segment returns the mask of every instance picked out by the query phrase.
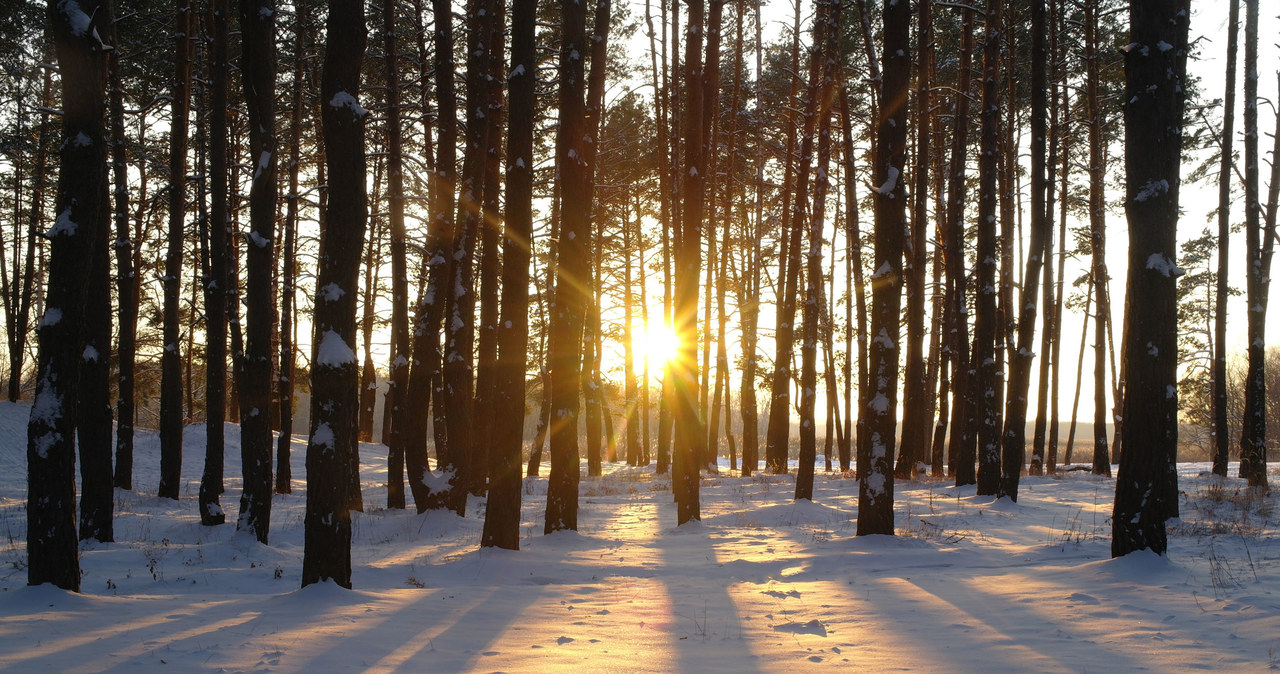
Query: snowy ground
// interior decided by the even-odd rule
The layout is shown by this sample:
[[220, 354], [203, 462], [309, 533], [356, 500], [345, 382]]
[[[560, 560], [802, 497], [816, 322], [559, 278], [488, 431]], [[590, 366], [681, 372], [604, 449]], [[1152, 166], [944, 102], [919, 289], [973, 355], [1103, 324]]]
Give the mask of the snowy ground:
[[[819, 472], [815, 502], [793, 503], [790, 476], [703, 478], [702, 522], [677, 529], [668, 483], [649, 469], [608, 466], [609, 476], [582, 480], [580, 532], [541, 536], [546, 479], [526, 479], [522, 551], [478, 550], [483, 501], [472, 499], [469, 517], [384, 510], [383, 447], [362, 445], [365, 513], [355, 515], [353, 592], [329, 584], [300, 590], [304, 484], [274, 502], [270, 548], [235, 533], [233, 524], [202, 528], [193, 506], [203, 451], [203, 427], [187, 428], [183, 501], [156, 499], [158, 442], [152, 434], [139, 437], [135, 493], [117, 491], [116, 543], [82, 546], [83, 595], [25, 585], [25, 405], [0, 405], [0, 637], [0, 668], [14, 671], [187, 670], [268, 671], [514, 671], [583, 669], [605, 672], [791, 671], [831, 666], [938, 671], [1256, 671], [1280, 667], [1280, 547], [1275, 500], [1243, 499], [1239, 481], [1214, 482], [1199, 464], [1182, 465], [1183, 519], [1174, 523], [1170, 555], [1109, 559], [1109, 519], [1114, 482], [1081, 474], [1024, 480], [1019, 504], [994, 500], [936, 481], [897, 485], [898, 537], [854, 537], [857, 482]], [[239, 490], [238, 431], [229, 427], [226, 507], [233, 522]], [[303, 439], [295, 438], [294, 475], [303, 476]]]

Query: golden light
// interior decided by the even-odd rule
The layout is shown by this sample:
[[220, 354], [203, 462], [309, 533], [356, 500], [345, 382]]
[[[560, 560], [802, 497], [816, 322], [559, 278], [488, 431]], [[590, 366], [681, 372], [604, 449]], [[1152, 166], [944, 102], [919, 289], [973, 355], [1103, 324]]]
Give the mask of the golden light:
[[643, 332], [634, 339], [634, 346], [637, 359], [642, 359], [649, 364], [650, 370], [661, 370], [668, 361], [676, 358], [679, 345], [679, 340], [674, 330], [668, 325], [661, 323], [653, 323]]

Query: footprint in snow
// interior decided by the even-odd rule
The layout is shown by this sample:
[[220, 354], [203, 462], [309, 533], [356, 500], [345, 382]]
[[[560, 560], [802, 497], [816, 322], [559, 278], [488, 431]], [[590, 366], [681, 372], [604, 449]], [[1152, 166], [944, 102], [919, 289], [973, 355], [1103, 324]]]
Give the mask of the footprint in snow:
[[799, 591], [795, 590], [784, 592], [777, 590], [769, 590], [761, 592], [766, 595], [778, 598], [782, 598], [793, 597], [798, 598], [802, 595]]
[[563, 645], [574, 642], [575, 639], [566, 636], [562, 636], [557, 639], [557, 645]]

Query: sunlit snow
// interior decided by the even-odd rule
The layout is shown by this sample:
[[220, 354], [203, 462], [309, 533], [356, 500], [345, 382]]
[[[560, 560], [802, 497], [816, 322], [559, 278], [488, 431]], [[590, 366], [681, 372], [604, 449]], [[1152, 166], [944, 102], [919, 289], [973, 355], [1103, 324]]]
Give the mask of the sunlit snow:
[[[386, 446], [360, 444], [364, 511], [352, 513], [354, 591], [323, 584], [301, 589], [306, 433], [292, 437], [293, 492], [273, 497], [270, 548], [236, 532], [234, 524], [201, 527], [195, 503], [202, 461], [184, 461], [180, 500], [156, 499], [160, 446], [154, 431], [139, 432], [132, 491], [116, 490], [115, 544], [81, 544], [82, 594], [26, 585], [26, 404], [0, 403], [0, 529], [11, 532], [0, 551], [0, 668], [7, 671], [403, 671], [798, 672], [833, 666], [844, 671], [1265, 671], [1280, 653], [1280, 539], [1273, 500], [1239, 508], [1242, 480], [1200, 477], [1206, 463], [1180, 466], [1182, 520], [1173, 521], [1167, 558], [1141, 553], [1110, 560], [1110, 513], [1115, 480], [1081, 473], [1023, 478], [1018, 503], [978, 496], [945, 480], [897, 481], [893, 488], [897, 535], [855, 537], [859, 482], [817, 469], [813, 501], [793, 501], [795, 473], [737, 478], [721, 458], [720, 476], [701, 479], [701, 522], [676, 528], [669, 476], [606, 461], [604, 477], [582, 477], [578, 531], [542, 535], [548, 474], [523, 480], [519, 552], [479, 548], [485, 499], [471, 496], [465, 519], [444, 511], [386, 510]], [[227, 424], [225, 511], [234, 523], [241, 485], [239, 431]], [[183, 433], [187, 456], [203, 456], [206, 429], [198, 423]], [[445, 488], [447, 475], [435, 472], [431, 486]]]

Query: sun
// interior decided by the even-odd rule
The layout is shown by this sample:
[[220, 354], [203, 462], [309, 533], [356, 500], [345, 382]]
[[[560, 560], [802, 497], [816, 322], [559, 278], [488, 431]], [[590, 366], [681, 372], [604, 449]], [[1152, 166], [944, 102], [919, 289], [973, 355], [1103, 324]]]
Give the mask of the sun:
[[644, 359], [648, 364], [651, 370], [663, 368], [667, 362], [676, 357], [680, 342], [674, 330], [668, 325], [661, 323], [653, 323], [634, 339], [633, 345], [638, 359]]

